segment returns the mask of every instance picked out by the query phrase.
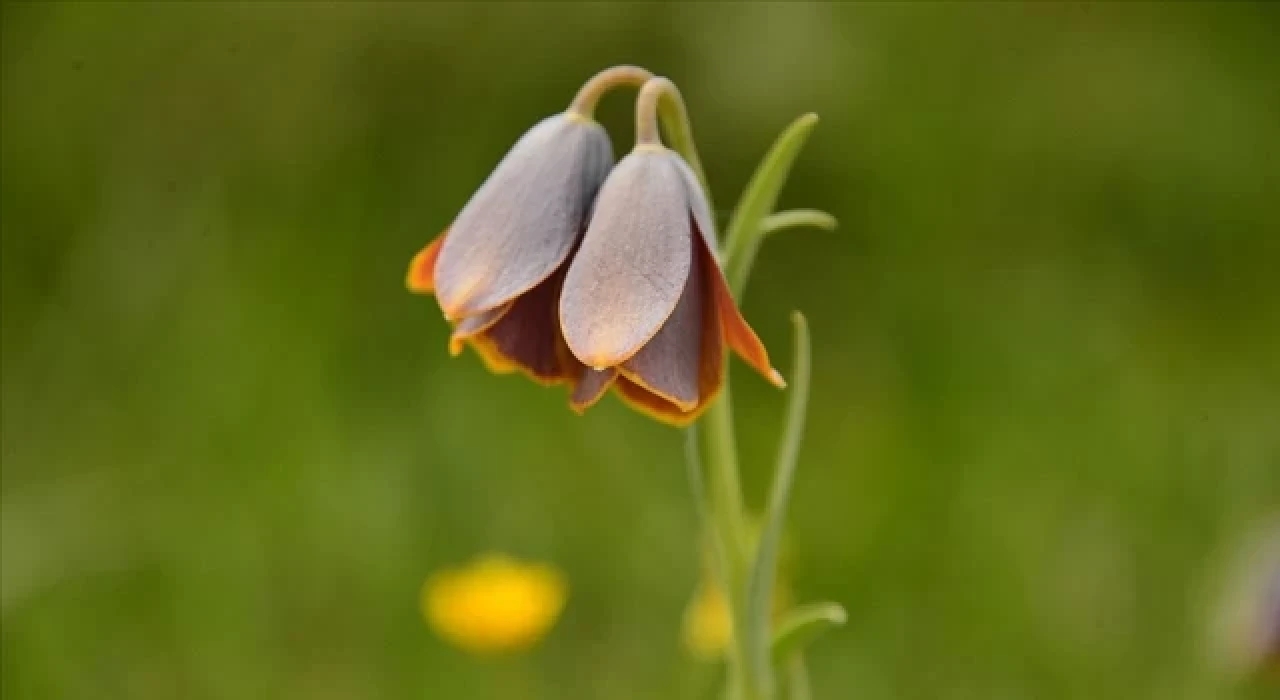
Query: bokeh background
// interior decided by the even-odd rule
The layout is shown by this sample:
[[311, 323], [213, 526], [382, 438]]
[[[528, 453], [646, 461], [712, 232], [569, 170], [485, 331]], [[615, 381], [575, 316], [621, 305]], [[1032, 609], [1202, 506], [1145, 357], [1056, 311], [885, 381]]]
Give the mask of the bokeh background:
[[[1273, 691], [1242, 679], [1218, 650], [1213, 621], [1234, 555], [1280, 504], [1280, 12], [1265, 4], [567, 4], [163, 2], [4, 3], [2, 32], [3, 668], [4, 698], [705, 698], [716, 672], [679, 649], [680, 615], [699, 575], [680, 436], [609, 399], [583, 419], [568, 412], [561, 393], [485, 372], [473, 354], [450, 360], [438, 308], [402, 287], [408, 258], [444, 227], [519, 133], [564, 106], [584, 79], [612, 63], [640, 63], [683, 87], [723, 222], [761, 154], [790, 119], [810, 110], [823, 117], [782, 196], [782, 206], [818, 206], [840, 217], [838, 232], [798, 231], [767, 242], [743, 306], [785, 369], [790, 363], [789, 311], [805, 310], [814, 331], [816, 384], [790, 524], [788, 574], [798, 599], [841, 601], [850, 624], [815, 645], [808, 659], [817, 698], [1263, 698]], [[572, 585], [565, 616], [534, 651], [507, 659], [472, 658], [438, 640], [418, 614], [418, 589], [429, 572], [492, 549], [556, 563]], [[749, 498], [760, 504], [780, 423], [784, 397], [735, 363], [736, 408]], [[617, 93], [601, 109], [619, 152], [631, 146], [631, 93]]]

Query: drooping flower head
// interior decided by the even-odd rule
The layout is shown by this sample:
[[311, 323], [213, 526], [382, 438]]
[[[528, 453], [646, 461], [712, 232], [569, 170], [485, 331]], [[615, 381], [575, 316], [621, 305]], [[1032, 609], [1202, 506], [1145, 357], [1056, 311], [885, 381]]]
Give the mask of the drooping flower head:
[[714, 399], [724, 381], [725, 345], [777, 386], [785, 386], [781, 376], [771, 366], [765, 347], [739, 312], [717, 259], [714, 224], [702, 189], [685, 160], [659, 142], [653, 114], [660, 91], [671, 83], [657, 78], [646, 85], [637, 106], [638, 135], [636, 148], [619, 162], [601, 187], [584, 239], [566, 274], [559, 306], [560, 323], [569, 351], [589, 369], [573, 394], [571, 405], [580, 412], [594, 403], [612, 386], [627, 403], [661, 420], [681, 426], [693, 422]]
[[605, 130], [590, 118], [590, 110], [602, 90], [619, 83], [635, 82], [649, 76], [645, 70], [622, 67], [603, 72], [582, 89], [592, 99], [584, 105], [581, 93], [567, 112], [543, 119], [520, 138], [458, 214], [449, 228], [414, 257], [408, 272], [407, 285], [412, 292], [434, 294], [446, 318], [454, 325], [449, 349], [456, 355], [469, 343], [492, 371], [504, 373], [519, 369], [542, 383], [576, 382], [583, 368], [566, 349], [556, 322], [556, 302], [569, 258], [580, 240], [596, 194], [613, 163], [612, 145]]

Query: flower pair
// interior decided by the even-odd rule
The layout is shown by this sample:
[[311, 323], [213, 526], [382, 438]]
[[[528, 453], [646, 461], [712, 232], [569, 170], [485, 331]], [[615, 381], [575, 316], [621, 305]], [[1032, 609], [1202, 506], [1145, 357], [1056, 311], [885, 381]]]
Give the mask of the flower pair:
[[433, 293], [453, 328], [449, 350], [456, 356], [466, 344], [474, 348], [492, 372], [507, 373], [519, 370], [542, 384], [571, 386], [570, 406], [581, 413], [613, 388], [626, 403], [667, 423], [690, 424], [713, 401], [724, 381], [726, 346], [779, 387], [784, 385], [757, 336], [740, 314], [717, 260], [715, 227], [702, 188], [686, 161], [652, 137], [640, 138], [634, 150], [615, 165], [608, 134], [582, 110], [571, 109], [543, 120], [521, 137], [463, 208], [449, 228], [414, 257], [408, 273], [407, 287], [417, 293]]

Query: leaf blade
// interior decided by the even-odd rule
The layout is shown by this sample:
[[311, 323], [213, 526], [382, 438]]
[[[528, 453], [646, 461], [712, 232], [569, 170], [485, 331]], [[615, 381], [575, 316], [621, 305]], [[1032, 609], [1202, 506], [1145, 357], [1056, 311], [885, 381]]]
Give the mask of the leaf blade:
[[773, 597], [777, 575], [778, 552], [798, 459], [806, 418], [810, 384], [810, 340], [807, 322], [803, 314], [797, 311], [792, 314], [794, 345], [791, 391], [788, 401], [786, 419], [770, 489], [762, 531], [747, 583], [747, 628], [745, 632], [756, 671], [761, 676], [758, 681], [760, 687], [771, 687], [768, 631], [770, 627]]
[[803, 605], [793, 609], [783, 619], [774, 635], [771, 647], [772, 663], [780, 666], [826, 631], [842, 626], [847, 622], [847, 614], [843, 607], [833, 602], [823, 602]]
[[816, 114], [808, 113], [794, 120], [778, 137], [756, 170], [740, 198], [727, 231], [725, 242], [725, 263], [726, 275], [735, 297], [740, 299], [761, 241], [760, 221], [771, 213], [793, 163], [819, 120]]
[[762, 237], [767, 237], [787, 229], [803, 227], [810, 227], [830, 232], [835, 230], [838, 225], [837, 219], [832, 215], [822, 211], [813, 209], [797, 209], [773, 213], [763, 218], [759, 226]]

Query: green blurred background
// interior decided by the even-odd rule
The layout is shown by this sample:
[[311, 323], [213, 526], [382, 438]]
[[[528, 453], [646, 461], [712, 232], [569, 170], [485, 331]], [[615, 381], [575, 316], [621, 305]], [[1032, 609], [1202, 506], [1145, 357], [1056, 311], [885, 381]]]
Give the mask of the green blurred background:
[[[563, 394], [485, 372], [473, 353], [451, 360], [438, 308], [402, 287], [408, 258], [444, 227], [520, 132], [566, 103], [595, 70], [630, 61], [671, 77], [683, 88], [723, 220], [771, 139], [795, 116], [813, 110], [823, 120], [797, 164], [781, 205], [823, 207], [842, 221], [837, 233], [797, 232], [767, 242], [743, 306], [784, 369], [790, 362], [788, 312], [801, 308], [812, 321], [817, 379], [789, 529], [792, 585], [801, 599], [836, 599], [850, 610], [849, 626], [817, 643], [809, 658], [817, 698], [1205, 698], [1267, 695], [1224, 670], [1209, 630], [1228, 556], [1261, 518], [1280, 512], [1280, 11], [1264, 4], [648, 4], [45, 2], [3, 5], [3, 345], [3, 694], [5, 698], [703, 698], [716, 676], [677, 647], [681, 613], [699, 572], [679, 434], [607, 400], [583, 419], [568, 412]], [[557, 563], [572, 582], [562, 620], [536, 651], [513, 659], [473, 659], [439, 642], [417, 613], [418, 588], [429, 572], [492, 548]], [[748, 493], [761, 502], [784, 398], [735, 362], [735, 395]], [[631, 92], [608, 97], [601, 113], [620, 152], [631, 145]]]

